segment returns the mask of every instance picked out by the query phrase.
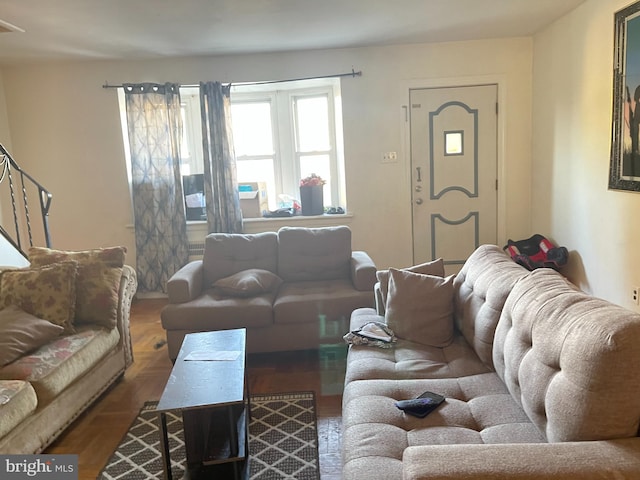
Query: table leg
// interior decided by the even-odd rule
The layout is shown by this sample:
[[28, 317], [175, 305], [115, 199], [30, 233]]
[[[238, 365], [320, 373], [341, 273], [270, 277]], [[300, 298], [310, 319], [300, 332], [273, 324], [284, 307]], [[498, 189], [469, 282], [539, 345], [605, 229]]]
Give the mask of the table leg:
[[252, 420], [251, 407], [251, 399], [249, 387], [249, 381], [245, 372], [245, 390], [246, 404], [248, 417], [248, 421]]
[[164, 480], [172, 480], [171, 464], [169, 448], [167, 425], [166, 413], [162, 412], [158, 415], [160, 430], [160, 445], [162, 454], [162, 458], [164, 474]]

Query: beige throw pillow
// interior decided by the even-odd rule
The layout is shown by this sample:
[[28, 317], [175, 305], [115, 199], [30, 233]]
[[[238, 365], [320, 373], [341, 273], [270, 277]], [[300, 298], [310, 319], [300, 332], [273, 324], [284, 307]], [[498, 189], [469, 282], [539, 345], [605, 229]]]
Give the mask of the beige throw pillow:
[[69, 260], [75, 260], [78, 264], [75, 323], [80, 324], [90, 323], [100, 325], [110, 329], [116, 326], [117, 319], [118, 295], [121, 281], [122, 269], [125, 259], [126, 247], [112, 247], [81, 251], [69, 251], [55, 250], [42, 247], [30, 247], [28, 256], [32, 266], [42, 266]]
[[389, 268], [389, 288], [386, 306], [386, 322], [389, 327], [398, 337], [428, 346], [441, 347], [449, 345], [453, 338], [454, 329], [453, 314], [453, 275], [446, 278], [436, 276], [419, 274], [408, 271]]
[[66, 333], [74, 333], [73, 321], [75, 312], [77, 263], [73, 261], [69, 261], [36, 268], [29, 268], [5, 271], [2, 274], [0, 282], [0, 308], [14, 305], [31, 314], [42, 319], [47, 320], [63, 327]]
[[0, 367], [8, 364], [47, 343], [61, 335], [64, 330], [63, 327], [42, 319], [36, 317], [24, 311], [16, 306], [13, 305], [0, 310]]
[[214, 287], [226, 295], [238, 297], [250, 297], [273, 291], [278, 288], [282, 284], [283, 280], [275, 274], [269, 271], [261, 269], [248, 269], [227, 277], [220, 279], [213, 283]]
[[[444, 266], [444, 262], [442, 258], [402, 269], [412, 272], [422, 274], [444, 277], [445, 273]], [[382, 300], [386, 303], [388, 292], [388, 288], [389, 270], [378, 270], [376, 274], [377, 279], [380, 283], [380, 289], [382, 296]]]

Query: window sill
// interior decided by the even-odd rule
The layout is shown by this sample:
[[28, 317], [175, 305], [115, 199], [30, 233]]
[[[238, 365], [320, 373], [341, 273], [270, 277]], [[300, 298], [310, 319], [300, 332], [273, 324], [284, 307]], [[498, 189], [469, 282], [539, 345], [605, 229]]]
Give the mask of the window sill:
[[[316, 227], [348, 225], [352, 222], [353, 215], [349, 213], [344, 214], [326, 214], [314, 216], [273, 217], [269, 218], [260, 217], [243, 219], [244, 233], [256, 233], [270, 231], [275, 231], [284, 226]], [[187, 221], [187, 228], [190, 235], [201, 235], [203, 231], [206, 236], [207, 225], [206, 221]]]
[[278, 221], [283, 221], [304, 222], [317, 220], [322, 221], [332, 221], [336, 219], [353, 218], [352, 214], [347, 213], [345, 214], [333, 214], [311, 215], [307, 216], [303, 215], [299, 215], [288, 217], [266, 217], [244, 218], [243, 223], [254, 223]]

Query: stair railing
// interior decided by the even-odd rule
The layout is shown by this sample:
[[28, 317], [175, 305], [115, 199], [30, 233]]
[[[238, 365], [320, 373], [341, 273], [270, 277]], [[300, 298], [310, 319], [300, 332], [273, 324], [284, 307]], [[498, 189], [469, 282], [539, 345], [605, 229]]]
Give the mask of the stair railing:
[[[20, 214], [24, 213], [29, 246], [34, 246], [33, 235], [31, 225], [31, 216], [27, 191], [27, 186], [29, 183], [37, 189], [42, 220], [44, 236], [46, 247], [50, 248], [51, 244], [48, 220], [49, 211], [52, 198], [52, 194], [48, 191], [38, 182], [18, 165], [1, 143], [0, 146], [0, 185], [6, 179], [8, 182], [15, 229], [15, 236], [13, 239], [4, 228], [0, 227], [0, 233], [4, 236], [26, 257], [21, 240], [18, 202], [15, 196], [21, 194], [23, 211]], [[14, 179], [14, 173], [18, 174], [19, 186]], [[16, 192], [19, 188], [20, 192]]]

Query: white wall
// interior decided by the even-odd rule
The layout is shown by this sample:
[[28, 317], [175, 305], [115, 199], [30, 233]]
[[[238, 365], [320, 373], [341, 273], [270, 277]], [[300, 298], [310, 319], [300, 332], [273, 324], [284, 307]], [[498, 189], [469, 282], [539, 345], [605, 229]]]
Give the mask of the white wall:
[[26, 267], [29, 265], [29, 261], [17, 250], [15, 248], [4, 236], [0, 235], [0, 267]]
[[7, 150], [10, 150], [11, 146], [9, 124], [6, 108], [6, 101], [4, 87], [4, 81], [2, 73], [0, 71], [0, 139], [0, 143], [2, 143]]
[[[368, 250], [379, 267], [408, 265], [412, 263], [409, 164], [405, 142], [406, 127], [402, 107], [408, 96], [407, 84], [438, 84], [437, 79], [470, 79], [486, 76], [501, 78], [506, 130], [504, 134], [505, 188], [504, 237], [520, 238], [530, 233], [531, 89], [532, 42], [529, 37], [503, 40], [298, 52], [241, 56], [185, 58], [144, 61], [61, 63], [9, 67], [2, 70], [14, 157], [54, 194], [51, 220], [53, 247], [73, 249], [120, 244], [129, 247], [129, 263], [135, 260], [132, 218], [120, 126], [116, 91], [101, 88], [105, 82], [172, 81], [187, 84], [210, 80], [243, 82], [330, 74], [354, 69], [363, 71], [363, 77], [342, 80], [347, 190], [354, 249]], [[387, 151], [400, 152], [398, 164], [381, 164], [381, 154]], [[253, 225], [248, 230], [262, 229]]]
[[533, 145], [532, 224], [535, 231], [546, 234], [572, 251], [567, 275], [584, 290], [632, 309], [639, 310], [630, 299], [631, 286], [640, 285], [640, 224], [637, 219], [640, 211], [640, 194], [608, 190], [612, 108], [613, 31], [614, 13], [629, 4], [629, 0], [590, 0], [534, 38], [533, 113]]
[[[11, 145], [9, 125], [7, 113], [2, 73], [0, 71], [0, 142], [10, 153], [11, 149]], [[4, 208], [0, 208], [0, 225], [5, 225], [4, 220], [6, 218], [11, 218], [11, 216], [6, 214]], [[5, 207], [4, 203], [9, 203], [5, 201], [0, 207]]]

